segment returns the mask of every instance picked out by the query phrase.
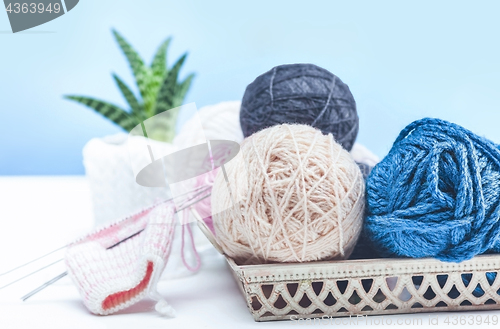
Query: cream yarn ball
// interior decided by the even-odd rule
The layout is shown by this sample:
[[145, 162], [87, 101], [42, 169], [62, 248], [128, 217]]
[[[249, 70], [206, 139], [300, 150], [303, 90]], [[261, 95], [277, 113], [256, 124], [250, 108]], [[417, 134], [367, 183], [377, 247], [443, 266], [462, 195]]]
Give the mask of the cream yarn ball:
[[[311, 126], [282, 124], [259, 131], [243, 141], [239, 155], [225, 166], [231, 190], [230, 195], [222, 170], [217, 174], [212, 191], [212, 213], [217, 239], [225, 253], [240, 264], [251, 264], [281, 262], [301, 262], [347, 258], [353, 250], [361, 230], [365, 203], [365, 184], [360, 170], [348, 152], [335, 142], [331, 134], [325, 135]], [[232, 200], [240, 200], [235, 208]]]
[[[199, 109], [196, 115], [189, 119], [181, 128], [179, 132], [174, 139], [173, 144], [179, 149], [183, 149], [195, 145], [206, 143], [207, 140], [230, 140], [240, 143], [243, 139], [243, 134], [239, 123], [240, 101], [226, 101], [213, 105], [205, 106]], [[200, 121], [203, 127], [203, 131], [199, 129]]]

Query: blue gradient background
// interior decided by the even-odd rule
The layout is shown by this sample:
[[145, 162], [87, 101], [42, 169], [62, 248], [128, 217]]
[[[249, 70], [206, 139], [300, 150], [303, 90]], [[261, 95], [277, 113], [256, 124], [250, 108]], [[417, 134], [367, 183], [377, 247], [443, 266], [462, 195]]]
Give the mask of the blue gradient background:
[[[500, 143], [499, 112], [500, 70], [499, 22], [500, 1], [412, 1], [252, 1], [244, 4], [233, 1], [97, 0], [82, 0], [72, 11], [58, 19], [23, 33], [11, 34], [6, 12], [0, 12], [0, 107], [2, 123], [0, 130], [0, 175], [54, 175], [83, 174], [81, 150], [89, 139], [115, 133], [121, 130], [87, 108], [62, 99], [63, 94], [74, 93], [98, 97], [121, 105], [125, 104], [110, 75], [114, 71], [132, 85], [133, 80], [125, 60], [112, 37], [111, 28], [119, 30], [149, 63], [158, 45], [166, 36], [173, 36], [169, 54], [169, 64], [185, 51], [190, 51], [182, 75], [193, 71], [198, 74], [185, 102], [196, 102], [198, 107], [223, 101], [241, 99], [245, 88], [256, 76], [281, 63], [310, 62], [329, 69], [349, 85], [357, 102], [360, 119], [359, 141], [380, 156], [386, 154], [399, 131], [411, 121], [426, 116], [438, 117], [461, 124], [479, 134]], [[191, 114], [182, 113], [181, 122]]]

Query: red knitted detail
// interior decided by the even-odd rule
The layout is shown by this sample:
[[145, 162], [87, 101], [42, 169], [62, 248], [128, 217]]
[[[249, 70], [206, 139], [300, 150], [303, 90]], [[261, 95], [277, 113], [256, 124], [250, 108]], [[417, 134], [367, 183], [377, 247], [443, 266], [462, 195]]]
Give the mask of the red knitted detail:
[[110, 295], [103, 301], [102, 306], [103, 310], [108, 310], [128, 301], [143, 291], [148, 285], [152, 275], [153, 269], [153, 262], [148, 262], [145, 276], [137, 286], [129, 290], [116, 293]]

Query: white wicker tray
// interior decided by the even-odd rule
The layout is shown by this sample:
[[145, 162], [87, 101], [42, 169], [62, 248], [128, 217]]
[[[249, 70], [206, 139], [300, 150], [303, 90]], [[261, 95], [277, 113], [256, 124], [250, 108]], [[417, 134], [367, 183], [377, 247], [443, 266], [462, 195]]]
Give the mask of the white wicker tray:
[[[258, 265], [238, 265], [230, 258], [226, 256], [227, 261], [246, 300], [248, 308], [256, 321], [265, 321], [304, 318], [328, 317], [339, 317], [353, 315], [366, 315], [475, 310], [500, 309], [500, 255], [482, 255], [461, 263], [449, 263], [431, 259], [380, 259], [278, 264]], [[199, 226], [215, 247], [222, 253], [223, 252], [208, 228], [199, 220]], [[497, 274], [494, 282], [489, 282], [486, 276], [488, 272]]]

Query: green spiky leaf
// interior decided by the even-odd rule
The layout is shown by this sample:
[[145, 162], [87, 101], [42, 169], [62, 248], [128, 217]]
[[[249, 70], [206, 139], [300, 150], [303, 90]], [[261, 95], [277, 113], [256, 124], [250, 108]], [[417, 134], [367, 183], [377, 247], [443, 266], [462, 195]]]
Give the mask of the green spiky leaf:
[[162, 81], [165, 76], [167, 72], [167, 50], [169, 45], [171, 41], [171, 38], [168, 38], [161, 44], [156, 53], [153, 59], [153, 61], [151, 65], [151, 68], [153, 75], [159, 77]]
[[174, 99], [173, 104], [174, 107], [177, 107], [181, 105], [184, 100], [187, 93], [195, 76], [195, 74], [190, 74], [187, 78], [178, 85], [177, 88]]
[[99, 100], [89, 97], [72, 95], [68, 95], [64, 98], [75, 101], [92, 109], [98, 113], [102, 115], [111, 121], [120, 126], [124, 129], [128, 131], [132, 130], [136, 125], [140, 123], [136, 118], [117, 106], [104, 101]]
[[113, 74], [113, 77], [121, 92], [131, 109], [131, 112], [137, 117], [143, 120], [147, 119], [144, 114], [143, 107], [139, 102], [134, 94], [126, 84], [115, 74]]
[[88, 97], [71, 95], [66, 98], [80, 103], [93, 109], [128, 131], [149, 118], [168, 110], [154, 121], [154, 127], [149, 127], [154, 131], [148, 132], [149, 137], [160, 140], [170, 142], [174, 136], [178, 110], [171, 110], [181, 105], [192, 82], [194, 74], [189, 75], [184, 81], [180, 82], [178, 80], [180, 70], [187, 56], [185, 53], [169, 70], [167, 63], [167, 52], [171, 38], [166, 39], [159, 47], [154, 56], [151, 67], [147, 66], [139, 55], [134, 49], [117, 31], [113, 30], [114, 37], [125, 56], [131, 68], [139, 93], [133, 91], [119, 76], [113, 74], [114, 79], [130, 107], [130, 113], [115, 105]]
[[145, 65], [143, 60], [130, 44], [115, 30], [113, 30], [113, 33], [117, 42], [128, 61], [134, 76], [141, 95], [143, 98], [147, 91], [147, 81], [150, 75], [149, 68]]
[[156, 102], [155, 114], [157, 114], [171, 109], [175, 106], [174, 101], [178, 85], [177, 86], [178, 75], [181, 68], [188, 54], [184, 54], [173, 66], [166, 76], [160, 89], [158, 95]]
[[158, 49], [153, 59], [153, 61], [149, 70], [149, 74], [145, 82], [146, 86], [146, 90], [143, 96], [145, 110], [148, 116], [152, 116], [155, 115], [155, 110], [158, 93], [163, 81], [166, 76], [168, 71], [166, 62], [167, 50], [171, 39], [169, 38], [163, 42]]

